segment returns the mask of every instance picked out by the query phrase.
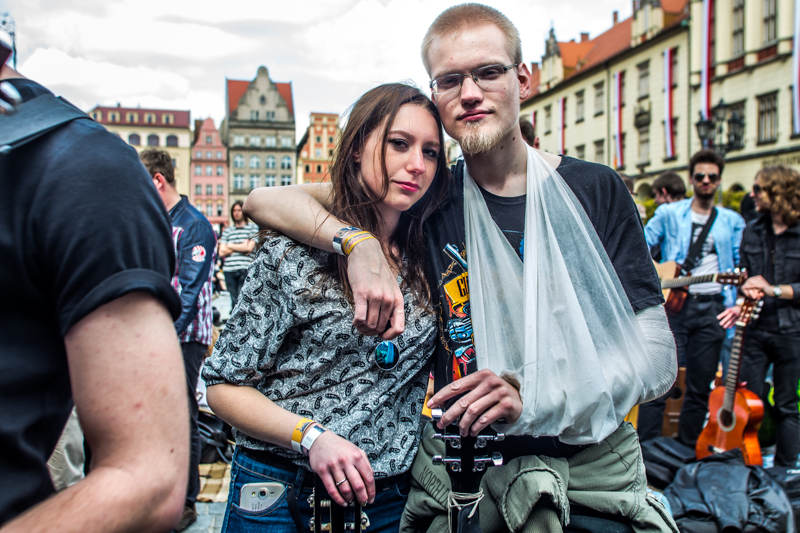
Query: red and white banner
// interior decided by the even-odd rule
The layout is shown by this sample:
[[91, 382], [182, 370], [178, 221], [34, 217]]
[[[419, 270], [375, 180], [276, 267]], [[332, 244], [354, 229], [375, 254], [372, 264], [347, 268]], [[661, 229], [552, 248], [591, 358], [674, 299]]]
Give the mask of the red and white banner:
[[564, 154], [565, 150], [564, 124], [565, 100], [564, 98], [559, 98], [557, 101], [557, 127], [558, 149], [558, 154]]
[[616, 169], [624, 166], [624, 159], [622, 137], [622, 83], [624, 71], [618, 71], [613, 74], [613, 89], [614, 115], [615, 153], [614, 165]]
[[674, 48], [669, 48], [664, 50], [663, 54], [664, 64], [664, 90], [665, 98], [664, 113], [665, 135], [666, 146], [665, 147], [666, 158], [671, 158], [675, 156], [674, 147], [673, 114], [673, 60]]
[[701, 80], [700, 103], [700, 113], [704, 119], [709, 119], [711, 96], [711, 78], [713, 74], [711, 51], [711, 42], [714, 33], [713, 30], [712, 16], [714, 11], [714, 0], [702, 0], [702, 12], [701, 57]]
[[793, 81], [792, 85], [793, 111], [793, 135], [800, 135], [800, 0], [795, 0], [794, 6], [793, 61]]

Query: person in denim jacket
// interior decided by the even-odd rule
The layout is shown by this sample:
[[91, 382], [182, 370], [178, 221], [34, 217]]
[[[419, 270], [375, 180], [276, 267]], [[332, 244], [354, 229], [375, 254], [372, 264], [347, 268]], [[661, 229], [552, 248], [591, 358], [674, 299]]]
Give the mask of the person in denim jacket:
[[[720, 185], [725, 162], [721, 156], [712, 150], [702, 150], [692, 157], [689, 165], [694, 193], [693, 197], [660, 206], [645, 227], [645, 236], [649, 247], [660, 246], [662, 261], [673, 261], [684, 265], [691, 245], [698, 237], [715, 208], [717, 213], [701, 251], [692, 270], [693, 276], [733, 270], [739, 261], [739, 249], [745, 222], [739, 214], [729, 209], [714, 206], [714, 198]], [[688, 286], [689, 296], [680, 312], [669, 317], [670, 326], [675, 337], [680, 365], [686, 365], [686, 389], [679, 422], [678, 439], [687, 446], [694, 447], [705, 420], [710, 389], [709, 384], [714, 378], [720, 358], [720, 350], [727, 334], [716, 319], [725, 309], [733, 305], [736, 298], [735, 291], [712, 282]], [[665, 401], [665, 397], [640, 407], [639, 433], [642, 441], [660, 436]]]
[[[800, 223], [800, 174], [795, 170], [782, 166], [763, 168], [757, 176], [751, 193], [760, 216], [744, 230], [740, 266], [747, 269], [750, 276], [739, 292], [750, 298], [763, 298], [764, 306], [757, 321], [752, 322], [746, 330], [740, 379], [767, 404], [767, 391], [764, 381], [769, 364], [773, 364], [774, 398], [773, 414], [777, 428], [776, 466], [795, 467], [800, 453], [800, 413], [798, 409], [800, 378]], [[736, 305], [721, 315], [722, 327], [731, 327], [738, 318], [741, 308]]]

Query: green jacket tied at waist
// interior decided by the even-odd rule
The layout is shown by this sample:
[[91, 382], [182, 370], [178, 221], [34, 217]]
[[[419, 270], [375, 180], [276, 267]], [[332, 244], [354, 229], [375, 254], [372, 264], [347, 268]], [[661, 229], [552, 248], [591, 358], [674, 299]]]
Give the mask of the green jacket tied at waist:
[[[508, 531], [527, 533], [560, 532], [569, 522], [571, 505], [628, 521], [636, 533], [678, 533], [678, 528], [661, 503], [646, 493], [646, 477], [637, 435], [630, 423], [625, 423], [603, 442], [594, 445], [568, 459], [542, 456], [526, 456], [513, 459], [502, 467], [489, 467], [481, 485], [485, 495], [479, 505], [481, 528], [484, 533], [504, 533]], [[442, 441], [432, 439], [433, 426], [428, 424], [417, 456], [411, 468], [411, 489], [400, 526], [401, 533], [424, 531], [431, 533], [448, 533], [447, 500], [451, 486], [444, 465], [432, 465], [431, 457], [436, 454], [444, 455], [445, 447]]]

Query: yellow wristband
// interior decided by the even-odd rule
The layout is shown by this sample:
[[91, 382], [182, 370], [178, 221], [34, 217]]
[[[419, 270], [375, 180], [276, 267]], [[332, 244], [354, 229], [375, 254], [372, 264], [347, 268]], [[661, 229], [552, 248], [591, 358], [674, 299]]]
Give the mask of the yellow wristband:
[[345, 256], [349, 255], [356, 244], [369, 239], [374, 239], [375, 237], [371, 234], [367, 232], [361, 232], [347, 237], [343, 244], [343, 251]]
[[314, 423], [313, 419], [306, 418], [302, 418], [297, 424], [293, 430], [292, 439], [292, 447], [296, 452], [302, 453], [301, 442], [305, 431], [309, 425]]

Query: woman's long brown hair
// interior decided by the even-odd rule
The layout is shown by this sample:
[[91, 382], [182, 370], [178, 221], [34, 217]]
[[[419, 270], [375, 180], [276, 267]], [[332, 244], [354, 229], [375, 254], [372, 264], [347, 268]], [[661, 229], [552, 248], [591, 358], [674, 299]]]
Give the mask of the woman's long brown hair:
[[[385, 160], [389, 131], [400, 107], [407, 104], [420, 106], [431, 114], [437, 123], [440, 146], [435, 177], [428, 191], [413, 208], [401, 214], [399, 223], [391, 238], [390, 249], [397, 252], [392, 259], [399, 264], [407, 259], [401, 270], [404, 288], [410, 288], [422, 305], [428, 305], [430, 297], [425, 274], [423, 228], [423, 222], [434, 211], [449, 188], [451, 176], [447, 167], [442, 125], [436, 106], [417, 88], [404, 84], [394, 83], [379, 86], [367, 92], [353, 105], [334, 153], [331, 169], [332, 201], [329, 211], [331, 215], [354, 226], [377, 235], [380, 231], [381, 215], [376, 205], [383, 200], [388, 192], [389, 178]], [[362, 154], [368, 138], [377, 128], [382, 128], [381, 137], [380, 166], [383, 178], [382, 188], [377, 198], [360, 179], [360, 163], [356, 162], [356, 154]], [[346, 298], [352, 303], [353, 295], [347, 276], [347, 258], [331, 253], [325, 272], [342, 283]]]

